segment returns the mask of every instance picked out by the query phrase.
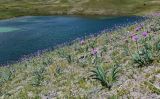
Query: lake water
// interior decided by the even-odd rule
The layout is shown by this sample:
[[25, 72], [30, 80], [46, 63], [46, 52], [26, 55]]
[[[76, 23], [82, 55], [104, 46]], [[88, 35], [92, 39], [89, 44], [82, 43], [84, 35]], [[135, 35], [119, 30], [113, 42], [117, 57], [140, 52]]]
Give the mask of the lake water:
[[122, 17], [87, 17], [67, 16], [29, 16], [27, 17], [23, 17], [5, 20], [1, 20], [0, 23], [0, 64], [5, 64], [16, 61], [23, 57], [25, 56], [23, 55], [28, 55], [36, 52], [39, 50], [43, 50], [49, 48], [51, 48], [63, 43], [72, 41], [76, 39], [77, 38], [81, 38], [90, 35], [98, 33], [104, 29], [108, 29], [115, 28], [117, 24], [118, 25], [126, 25], [135, 23], [136, 21], [140, 21], [144, 19], [145, 18], [134, 16], [126, 17], [128, 16]]

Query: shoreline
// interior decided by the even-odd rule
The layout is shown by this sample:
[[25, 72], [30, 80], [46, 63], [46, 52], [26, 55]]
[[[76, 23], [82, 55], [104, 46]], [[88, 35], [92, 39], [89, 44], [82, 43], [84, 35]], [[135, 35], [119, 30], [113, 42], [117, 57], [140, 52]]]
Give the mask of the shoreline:
[[[61, 44], [57, 45], [53, 47], [48, 48], [41, 50], [37, 50], [36, 52], [26, 55], [24, 55], [17, 60], [15, 60], [2, 64], [0, 64], [0, 67], [4, 67], [15, 64], [20, 63], [26, 60], [29, 60], [40, 55], [41, 56], [45, 53], [46, 53], [57, 50], [58, 49], [65, 47], [70, 46], [80, 41], [80, 39], [88, 40], [93, 38], [97, 38], [106, 33], [114, 32], [118, 30], [121, 30], [122, 28], [126, 28], [131, 26], [142, 22], [146, 20], [145, 18], [143, 19], [135, 21], [137, 22], [126, 24], [128, 25], [121, 26], [117, 26], [114, 28], [110, 30], [107, 29], [101, 30], [98, 32], [94, 34], [91, 34], [87, 36], [81, 38], [77, 38], [71, 41], [65, 42]], [[15, 19], [17, 18], [13, 18], [9, 19], [5, 19], [8, 20], [10, 20]], [[31, 16], [23, 16], [26, 17], [33, 17]], [[70, 16], [73, 17], [78, 17], [76, 16]], [[82, 16], [77, 16], [80, 17], [84, 17]], [[99, 16], [95, 16], [98, 17], [99, 19]], [[122, 16], [121, 16], [119, 17], [124, 17]], [[91, 18], [89, 17], [88, 17], [86, 18]], [[70, 17], [69, 15], [68, 17]], [[21, 18], [20, 16], [19, 18]]]
[[30, 15], [21, 15], [17, 16], [7, 17], [1, 18], [0, 16], [0, 20], [14, 19], [16, 18], [23, 17], [37, 16], [69, 16], [73, 17], [71, 16], [76, 17], [87, 17], [91, 18], [94, 17], [92, 18], [101, 17], [112, 17], [123, 16], [121, 17], [126, 16], [143, 16], [145, 15], [133, 14], [118, 14], [114, 15], [110, 14], [111, 15], [103, 14], [47, 14], [49, 15], [43, 14], [38, 14], [40, 15], [36, 14], [37, 15], [33, 14], [28, 14]]

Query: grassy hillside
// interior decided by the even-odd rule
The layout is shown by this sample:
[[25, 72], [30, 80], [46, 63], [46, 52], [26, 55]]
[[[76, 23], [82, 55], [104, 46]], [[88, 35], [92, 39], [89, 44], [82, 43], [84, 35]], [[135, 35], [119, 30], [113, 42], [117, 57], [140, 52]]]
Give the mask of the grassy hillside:
[[128, 98], [139, 99], [159, 99], [160, 91], [160, 50], [160, 17], [154, 17], [149, 19], [144, 22], [135, 24], [135, 25], [114, 31], [111, 33], [103, 33], [97, 37], [93, 37], [80, 41], [75, 41], [73, 44], [59, 48], [53, 51], [45, 52], [41, 55], [27, 59], [23, 61], [16, 64], [13, 64], [7, 67], [0, 67], [0, 98], [3, 99], [51, 99], [55, 98], [64, 99], [116, 99], [124, 99]]
[[139, 14], [143, 14], [148, 13], [154, 11], [159, 11], [160, 9], [160, 1], [158, 0], [0, 0], [0, 18], [7, 18], [19, 16], [28, 15], [46, 15], [65, 14], [69, 14], [88, 15], [97, 15], [95, 14], [102, 15], [124, 15]]

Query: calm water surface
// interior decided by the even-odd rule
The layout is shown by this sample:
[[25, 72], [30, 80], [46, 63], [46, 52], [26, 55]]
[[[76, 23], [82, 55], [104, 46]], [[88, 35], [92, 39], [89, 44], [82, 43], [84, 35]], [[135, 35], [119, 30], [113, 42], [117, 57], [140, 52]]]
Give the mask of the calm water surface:
[[16, 61], [23, 57], [30, 54], [39, 51], [37, 50], [42, 50], [54, 47], [60, 44], [71, 41], [75, 40], [77, 38], [82, 38], [88, 35], [95, 34], [105, 29], [109, 29], [114, 28], [118, 25], [126, 25], [135, 23], [136, 21], [140, 21], [144, 19], [145, 18], [135, 16], [127, 17], [104, 17], [94, 18], [82, 17], [62, 16], [29, 16], [27, 17], [23, 17], [6, 20], [1, 20], [0, 23], [0, 64], [5, 64]]

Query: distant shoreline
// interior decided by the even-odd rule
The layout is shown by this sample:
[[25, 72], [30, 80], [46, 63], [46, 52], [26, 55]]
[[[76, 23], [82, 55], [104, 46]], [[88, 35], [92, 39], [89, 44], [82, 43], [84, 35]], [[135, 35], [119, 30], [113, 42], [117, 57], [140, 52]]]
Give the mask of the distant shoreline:
[[142, 16], [144, 15], [140, 15], [132, 14], [134, 15], [130, 14], [126, 14], [114, 15], [110, 15], [100, 14], [102, 15], [98, 14], [54, 14], [44, 15], [46, 14], [42, 15], [44, 14], [37, 15], [33, 15], [35, 14], [31, 15], [33, 14], [29, 15], [31, 14], [27, 15], [23, 15], [8, 17], [3, 17], [3, 19], [0, 15], [0, 20], [4, 20], [13, 19], [21, 17], [25, 17], [36, 16], [69, 16], [73, 17], [71, 16], [82, 17], [87, 17], [91, 18], [94, 17], [92, 18], [101, 17], [111, 17], [124, 16]]

